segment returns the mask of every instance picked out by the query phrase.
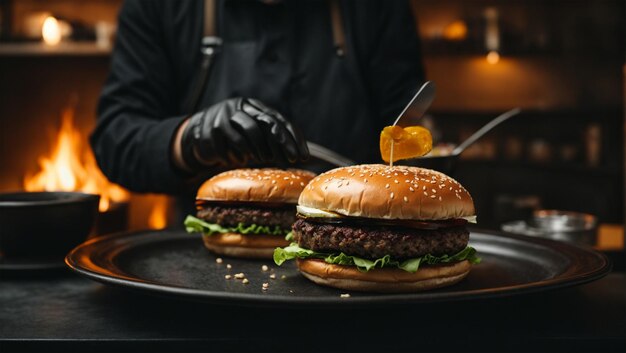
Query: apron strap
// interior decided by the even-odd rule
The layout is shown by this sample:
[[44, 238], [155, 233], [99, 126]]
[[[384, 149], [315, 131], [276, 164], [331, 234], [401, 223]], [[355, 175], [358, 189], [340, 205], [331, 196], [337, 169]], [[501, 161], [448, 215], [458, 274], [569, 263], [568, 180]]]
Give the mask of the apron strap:
[[208, 56], [210, 60], [217, 53], [222, 43], [222, 39], [217, 36], [216, 23], [216, 17], [217, 7], [216, 0], [204, 0], [204, 24], [201, 51], [205, 56], [205, 60]]
[[346, 52], [345, 39], [345, 35], [343, 21], [341, 13], [340, 5], [338, 0], [329, 0], [330, 13], [331, 19], [332, 30], [333, 38], [333, 42], [336, 53], [339, 57], [343, 57]]
[[[203, 55], [200, 72], [191, 95], [188, 99], [185, 105], [190, 113], [198, 111], [202, 95], [205, 90], [214, 56], [219, 52], [219, 49], [222, 44], [222, 39], [217, 36], [216, 23], [216, 17], [217, 7], [216, 0], [204, 0], [204, 11], [203, 34], [201, 46], [201, 52]], [[337, 0], [328, 0], [329, 2], [333, 38], [333, 42], [336, 53], [339, 57], [345, 56], [346, 50], [344, 26], [339, 1]]]
[[191, 94], [188, 99], [185, 105], [188, 112], [193, 113], [198, 111], [202, 96], [205, 90], [214, 57], [218, 52], [222, 43], [222, 39], [216, 35], [216, 16], [217, 8], [215, 0], [204, 0], [204, 15], [203, 36], [201, 42], [201, 46], [200, 50], [203, 56], [199, 74]]
[[204, 37], [211, 37], [216, 35], [216, 27], [215, 23], [216, 11], [216, 7], [215, 0], [205, 0], [204, 3], [204, 32], [203, 30]]

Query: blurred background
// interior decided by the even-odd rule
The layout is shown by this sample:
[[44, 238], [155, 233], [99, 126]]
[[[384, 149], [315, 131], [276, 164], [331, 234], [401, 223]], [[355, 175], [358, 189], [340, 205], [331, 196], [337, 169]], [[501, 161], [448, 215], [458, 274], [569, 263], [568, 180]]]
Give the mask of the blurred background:
[[[476, 1], [444, 0], [437, 1], [417, 0], [411, 2], [421, 39], [427, 78], [437, 83], [437, 96], [425, 123], [433, 131], [435, 145], [457, 144], [498, 114], [514, 107], [522, 107], [523, 113], [497, 128], [464, 152], [453, 176], [463, 183], [474, 195], [481, 228], [499, 229], [502, 223], [527, 218], [535, 209], [557, 209], [589, 213], [598, 217], [601, 232], [613, 234], [602, 246], [610, 248], [623, 248], [625, 122], [624, 111], [626, 6], [624, 1], [527, 1], [505, 0]], [[171, 202], [166, 196], [134, 194], [108, 182], [98, 170], [87, 144], [87, 138], [95, 123], [95, 111], [101, 87], [106, 78], [121, 0], [0, 0], [0, 191], [31, 190], [79, 190], [103, 194], [98, 234], [119, 230], [167, 227], [171, 214]]]

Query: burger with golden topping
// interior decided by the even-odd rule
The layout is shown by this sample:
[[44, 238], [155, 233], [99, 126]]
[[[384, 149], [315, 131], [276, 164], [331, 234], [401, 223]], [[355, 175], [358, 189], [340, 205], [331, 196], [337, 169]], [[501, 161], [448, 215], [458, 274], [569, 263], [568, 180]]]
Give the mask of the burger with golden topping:
[[362, 165], [335, 169], [318, 176], [307, 185], [299, 197], [296, 220], [292, 227], [294, 240], [289, 246], [275, 249], [274, 260], [278, 265], [295, 258], [299, 271], [314, 283], [349, 290], [384, 292], [412, 292], [452, 285], [468, 275], [473, 264], [480, 262], [475, 250], [468, 245], [469, 239], [468, 222], [475, 222], [475, 211], [472, 198], [465, 188], [449, 176], [433, 170], [407, 166]]

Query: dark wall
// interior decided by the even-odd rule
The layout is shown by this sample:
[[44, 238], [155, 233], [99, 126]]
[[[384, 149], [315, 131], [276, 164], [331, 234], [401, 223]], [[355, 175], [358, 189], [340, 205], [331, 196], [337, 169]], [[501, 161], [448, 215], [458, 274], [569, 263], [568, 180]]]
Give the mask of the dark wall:
[[[499, 128], [482, 141], [482, 147], [492, 151], [481, 157], [481, 143], [461, 161], [455, 174], [474, 195], [482, 219], [488, 224], [495, 224], [508, 216], [501, 208], [507, 197], [538, 196], [543, 207], [577, 210], [597, 214], [605, 222], [624, 222], [624, 150], [623, 85], [625, 1], [460, 1], [416, 1], [416, 12], [422, 36], [428, 77], [438, 84], [438, 94], [431, 112], [441, 131], [441, 141], [457, 143], [501, 111], [520, 105], [526, 114]], [[94, 125], [97, 99], [108, 69], [109, 56], [0, 56], [0, 191], [20, 189], [24, 174], [37, 168], [37, 157], [48, 151], [52, 132], [58, 125], [61, 110], [76, 96], [76, 123], [86, 135]], [[434, 29], [458, 18], [467, 19], [470, 30], [480, 29], [480, 19], [485, 6], [495, 6], [500, 10], [502, 26], [502, 60], [496, 65], [487, 65], [479, 37], [474, 45], [443, 45], [431, 36]], [[601, 127], [599, 163], [589, 163], [587, 156], [587, 132], [594, 123]], [[529, 151], [537, 139], [549, 142], [552, 157], [542, 161], [533, 160]], [[507, 143], [512, 137], [521, 139], [523, 152], [518, 158], [508, 158], [505, 152]], [[83, 13], [69, 0], [52, 2], [69, 15]], [[49, 5], [39, 1], [19, 2], [20, 14]], [[558, 155], [565, 144], [574, 146], [573, 157], [565, 160]], [[546, 41], [538, 41], [543, 31], [548, 34]], [[107, 2], [99, 1], [97, 6], [109, 6]], [[119, 0], [109, 5], [116, 10]], [[114, 18], [110, 8], [107, 17]]]

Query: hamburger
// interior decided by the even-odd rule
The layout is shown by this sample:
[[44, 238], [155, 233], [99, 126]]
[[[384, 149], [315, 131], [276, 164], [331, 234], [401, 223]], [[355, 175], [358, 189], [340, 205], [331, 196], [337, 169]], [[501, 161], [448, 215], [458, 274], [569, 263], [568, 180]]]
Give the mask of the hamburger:
[[201, 232], [205, 247], [214, 253], [227, 256], [251, 258], [271, 258], [275, 248], [288, 245], [292, 225], [295, 221], [296, 205], [299, 196], [304, 187], [315, 175], [307, 171], [299, 170], [259, 169], [238, 169], [221, 173], [204, 182], [197, 192], [196, 202], [197, 216], [188, 216], [184, 222], [188, 232]]
[[297, 207], [297, 219], [292, 228], [294, 240], [288, 247], [275, 249], [274, 262], [279, 265], [288, 260], [295, 259], [299, 270], [305, 277], [318, 284], [349, 290], [381, 292], [411, 292], [431, 289], [454, 284], [466, 277], [472, 265], [479, 262], [475, 249], [468, 246], [469, 237], [468, 222], [475, 222], [475, 211], [471, 195], [457, 181], [437, 171], [409, 166], [362, 165], [335, 169], [318, 176], [311, 181], [300, 195]]

